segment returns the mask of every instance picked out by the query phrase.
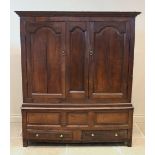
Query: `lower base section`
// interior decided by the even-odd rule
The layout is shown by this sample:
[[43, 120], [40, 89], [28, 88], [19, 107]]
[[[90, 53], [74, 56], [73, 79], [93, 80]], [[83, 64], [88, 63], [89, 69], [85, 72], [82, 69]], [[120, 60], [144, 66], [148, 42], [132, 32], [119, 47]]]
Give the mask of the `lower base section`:
[[80, 107], [82, 108], [74, 107], [50, 107], [46, 108], [40, 107], [25, 107], [22, 108], [23, 126], [23, 145], [24, 147], [28, 146], [28, 141], [39, 142], [48, 142], [62, 144], [82, 144], [113, 143], [118, 143], [123, 142], [126, 146], [131, 146], [132, 142], [132, 131], [133, 107]]

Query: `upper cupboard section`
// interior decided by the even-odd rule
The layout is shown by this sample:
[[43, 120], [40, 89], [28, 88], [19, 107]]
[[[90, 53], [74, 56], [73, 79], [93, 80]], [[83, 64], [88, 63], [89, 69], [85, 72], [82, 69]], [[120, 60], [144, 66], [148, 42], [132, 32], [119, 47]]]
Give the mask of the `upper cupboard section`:
[[[77, 100], [76, 99], [99, 102], [130, 102], [131, 97], [133, 62], [134, 40], [134, 17], [139, 13], [72, 13], [64, 13], [66, 14], [47, 12], [42, 13], [18, 12], [21, 16], [21, 38], [22, 60], [23, 95], [24, 102], [52, 102], [61, 102]], [[93, 15], [90, 18], [89, 14]]]

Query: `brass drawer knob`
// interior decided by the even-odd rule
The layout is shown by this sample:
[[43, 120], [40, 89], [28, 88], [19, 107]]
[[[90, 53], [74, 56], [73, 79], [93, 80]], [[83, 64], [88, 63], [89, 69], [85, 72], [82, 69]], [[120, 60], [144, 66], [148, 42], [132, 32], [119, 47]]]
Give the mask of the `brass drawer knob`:
[[92, 51], [91, 51], [88, 53], [92, 56], [94, 52]]
[[94, 137], [96, 135], [93, 133], [91, 133], [91, 136]]
[[62, 138], [65, 136], [62, 134], [61, 133], [59, 137]]
[[39, 134], [34, 135], [37, 137], [39, 137]]
[[118, 133], [115, 133], [115, 137], [118, 137]]
[[65, 55], [65, 51], [62, 51], [62, 55], [64, 56]]

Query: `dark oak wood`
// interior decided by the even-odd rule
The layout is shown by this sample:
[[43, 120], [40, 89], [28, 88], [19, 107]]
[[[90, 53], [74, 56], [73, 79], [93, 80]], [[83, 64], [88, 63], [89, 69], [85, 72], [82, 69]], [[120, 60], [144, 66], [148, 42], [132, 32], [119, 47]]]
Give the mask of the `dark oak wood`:
[[76, 98], [80, 99], [84, 99], [88, 97], [88, 58], [87, 60], [88, 52], [88, 31], [87, 22], [66, 22], [67, 26], [66, 28], [67, 30], [66, 38], [67, 62], [67, 79], [66, 83], [67, 91], [66, 89], [67, 97], [68, 99], [72, 99]]
[[51, 98], [64, 98], [65, 96], [65, 65], [64, 36], [65, 31], [64, 30], [65, 23], [62, 22], [58, 23], [54, 22], [50, 23], [42, 22], [37, 22], [33, 23], [27, 23], [26, 27], [27, 37], [27, 62], [27, 71], [29, 76], [28, 81], [28, 90], [29, 98], [32, 98], [33, 101], [45, 100]]
[[37, 16], [42, 17], [49, 16], [47, 17], [58, 16], [62, 16], [60, 17], [67, 16], [71, 17], [73, 16], [88, 17], [86, 16], [90, 17], [88, 16], [92, 17], [91, 16], [97, 17], [101, 16], [102, 17], [111, 17], [109, 16], [114, 17], [134, 17], [141, 13], [139, 12], [95, 12], [97, 11], [93, 12], [83, 12], [67, 11], [14, 11], [21, 17], [35, 17]]
[[105, 98], [106, 100], [111, 102], [112, 99], [119, 99], [119, 102], [128, 102], [127, 93], [127, 88], [128, 66], [128, 60], [129, 48], [128, 50], [129, 43], [127, 39], [128, 33], [126, 33], [126, 22], [121, 22], [117, 21], [113, 22], [109, 21], [111, 22], [96, 22], [92, 23], [92, 42], [91, 46], [92, 50], [92, 54], [90, 54], [91, 58], [90, 76], [89, 81], [90, 79], [90, 96], [91, 98], [100, 99], [98, 98], [103, 99]]
[[48, 140], [46, 139], [60, 141], [68, 140], [72, 140], [72, 132], [70, 131], [48, 131], [32, 130], [28, 129], [28, 135], [29, 139], [33, 139]]
[[21, 45], [22, 75], [23, 95], [22, 115], [23, 147], [28, 146], [28, 141], [43, 141], [57, 143], [86, 143], [109, 142], [125, 142], [127, 146], [132, 146], [132, 140], [133, 109], [131, 101], [133, 65], [134, 47], [135, 17], [141, 12], [69, 12], [35, 11], [15, 11], [20, 17]]
[[116, 130], [98, 131], [92, 131], [88, 130], [90, 131], [83, 131], [82, 134], [82, 139], [85, 141], [96, 141], [94, 142], [103, 141], [118, 141], [116, 142], [121, 141], [125, 141], [123, 140], [127, 139], [127, 130], [122, 130], [114, 131]]

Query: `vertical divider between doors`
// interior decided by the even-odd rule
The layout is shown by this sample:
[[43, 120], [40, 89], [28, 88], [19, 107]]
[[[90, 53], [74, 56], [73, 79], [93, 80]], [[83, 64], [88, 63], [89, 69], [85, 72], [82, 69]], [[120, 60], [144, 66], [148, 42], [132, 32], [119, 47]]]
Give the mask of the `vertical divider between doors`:
[[86, 83], [85, 84], [87, 88], [86, 89], [86, 98], [89, 99], [89, 58], [90, 44], [89, 29], [89, 23], [87, 20], [86, 25], [86, 30], [87, 28], [86, 33], [86, 50], [85, 57], [86, 65], [85, 63], [86, 67], [85, 71], [86, 69], [85, 73], [86, 71], [86, 76], [85, 80], [86, 78]]
[[66, 97], [66, 41], [65, 43], [66, 39], [65, 35], [66, 37], [66, 32], [65, 28], [66, 28], [65, 22], [63, 22], [62, 27], [62, 50], [61, 48], [62, 51], [60, 52], [64, 51], [65, 53], [64, 57], [62, 54], [63, 60], [64, 65], [63, 63], [64, 74], [63, 72], [64, 76], [64, 78], [65, 78], [63, 82], [62, 91], [63, 95], [62, 93], [64, 100]]
[[90, 21], [89, 24], [89, 54], [88, 52], [89, 60], [89, 76], [88, 74], [89, 82], [88, 87], [90, 88], [88, 89], [89, 95], [88, 93], [89, 100], [92, 96], [93, 90], [93, 56], [94, 55], [90, 56], [90, 51], [93, 51], [94, 49], [94, 42], [93, 44], [94, 38], [93, 40], [94, 36], [93, 30], [94, 28], [94, 22]]
[[67, 21], [65, 21], [65, 43], [66, 47], [65, 45], [66, 55], [66, 62], [65, 60], [66, 64], [65, 66], [66, 68], [66, 74], [65, 79], [66, 77], [65, 81], [66, 83], [65, 87], [66, 85], [65, 89], [66, 101], [68, 97], [69, 87], [69, 68], [68, 70], [69, 64], [69, 33], [68, 26], [69, 26]]

